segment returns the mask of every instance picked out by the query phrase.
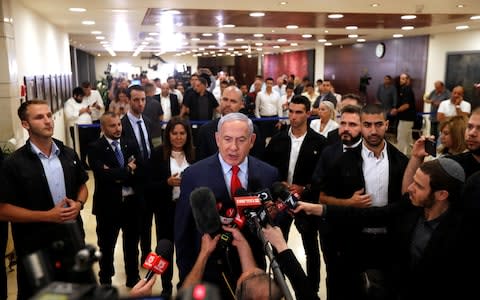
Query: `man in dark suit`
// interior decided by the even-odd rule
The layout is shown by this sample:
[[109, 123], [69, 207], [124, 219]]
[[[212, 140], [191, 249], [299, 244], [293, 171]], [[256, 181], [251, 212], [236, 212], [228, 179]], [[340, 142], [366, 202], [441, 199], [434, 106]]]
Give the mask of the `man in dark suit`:
[[[198, 162], [186, 169], [182, 177], [180, 198], [177, 203], [175, 219], [175, 231], [174, 235], [180, 282], [182, 282], [193, 266], [199, 253], [201, 236], [195, 225], [189, 200], [190, 193], [197, 187], [207, 187], [212, 190], [218, 203], [225, 207], [234, 207], [235, 205], [232, 199], [231, 182], [233, 177], [235, 182], [240, 182], [242, 187], [250, 191], [256, 191], [262, 188], [269, 187], [277, 180], [278, 172], [275, 168], [247, 154], [254, 145], [255, 136], [251, 120], [242, 113], [230, 113], [220, 119], [215, 137], [220, 152]], [[226, 267], [217, 264], [221, 255], [226, 255], [224, 250], [212, 255], [205, 269], [204, 280], [218, 284], [221, 288], [225, 297], [232, 298], [229, 294], [227, 284], [222, 277], [222, 272], [227, 274], [229, 286], [234, 286], [241, 271], [238, 255], [232, 247], [228, 253], [228, 262], [233, 271], [227, 272]], [[257, 238], [244, 228], [243, 232], [254, 250], [255, 259], [259, 267], [265, 267], [265, 255]]]
[[[138, 154], [136, 158], [136, 163], [140, 170], [147, 170], [147, 166], [153, 146], [151, 136], [151, 120], [144, 116], [143, 112], [145, 108], [146, 96], [143, 86], [134, 85], [130, 87], [127, 92], [129, 100], [129, 110], [125, 116], [121, 119], [122, 127], [122, 139], [126, 139], [135, 146], [135, 149]], [[145, 257], [151, 252], [151, 232], [153, 213], [150, 198], [143, 184], [138, 186], [136, 191], [139, 201], [142, 225], [141, 236], [141, 250], [142, 254], [141, 259], [143, 263]], [[136, 175], [145, 177], [149, 175], [142, 171]], [[139, 180], [144, 183], [147, 180]], [[132, 278], [131, 282], [135, 282]]]
[[[299, 195], [304, 201], [313, 202], [318, 201], [310, 195], [312, 174], [319, 158], [326, 144], [326, 139], [308, 126], [307, 122], [310, 115], [310, 107], [311, 103], [307, 97], [298, 95], [293, 97], [289, 105], [289, 114], [290, 128], [274, 135], [266, 148], [264, 161], [278, 168], [280, 174], [279, 179], [287, 186], [291, 193]], [[307, 218], [303, 220], [296, 220], [297, 227], [302, 237], [303, 244], [307, 258], [307, 273], [310, 282], [315, 291], [318, 291], [320, 280], [320, 257], [318, 237], [318, 228], [316, 224], [316, 219], [311, 218]], [[289, 215], [282, 215], [279, 224], [287, 241], [292, 219]]]
[[[198, 145], [196, 148], [196, 158], [198, 161], [214, 154], [219, 150], [214, 138], [220, 118], [202, 125], [199, 130], [198, 135]], [[220, 102], [220, 111], [223, 116], [233, 112], [239, 112], [244, 106], [241, 90], [234, 86], [230, 86], [225, 89]], [[265, 148], [265, 139], [261, 138], [258, 127], [254, 123], [254, 132], [256, 136], [254, 145], [249, 154], [257, 158], [261, 159]]]
[[121, 228], [123, 233], [123, 243], [124, 261], [127, 279], [127, 286], [131, 286], [139, 276], [138, 263], [138, 220], [135, 216], [139, 215], [138, 199], [136, 193], [135, 171], [137, 167], [133, 157], [138, 156], [135, 146], [126, 139], [120, 139], [122, 132], [122, 126], [119, 116], [111, 112], [107, 112], [100, 118], [103, 136], [90, 145], [88, 156], [90, 165], [94, 174], [95, 187], [92, 212], [96, 217], [97, 225], [96, 229], [99, 249], [102, 254], [99, 264], [100, 268], [99, 279], [101, 284], [111, 284], [111, 278], [115, 273], [113, 261], [115, 245]]

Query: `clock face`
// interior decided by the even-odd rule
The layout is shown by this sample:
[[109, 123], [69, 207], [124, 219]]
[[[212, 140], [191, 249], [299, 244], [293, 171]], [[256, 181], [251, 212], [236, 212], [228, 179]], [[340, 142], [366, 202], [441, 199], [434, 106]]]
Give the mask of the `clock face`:
[[384, 43], [380, 43], [376, 45], [375, 53], [378, 58], [382, 58], [384, 56], [385, 52], [385, 45]]

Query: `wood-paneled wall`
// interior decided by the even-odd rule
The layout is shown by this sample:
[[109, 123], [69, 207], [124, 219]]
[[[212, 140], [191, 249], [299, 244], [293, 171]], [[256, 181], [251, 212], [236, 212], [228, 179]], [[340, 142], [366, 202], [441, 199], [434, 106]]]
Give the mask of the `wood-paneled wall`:
[[[371, 77], [366, 90], [365, 101], [369, 103], [375, 102], [377, 87], [382, 83], [385, 75], [390, 75], [398, 82], [399, 75], [404, 72], [408, 73], [412, 79], [412, 87], [414, 91], [417, 103], [417, 112], [423, 109], [423, 99], [427, 63], [428, 43], [428, 36], [419, 36], [417, 37], [405, 38], [363, 43], [351, 45], [326, 47], [325, 52], [325, 79], [331, 80], [337, 93], [343, 94], [352, 92], [356, 93], [360, 93], [360, 78], [365, 75]], [[385, 55], [381, 58], [376, 57], [375, 52], [376, 45], [381, 42], [385, 44]], [[443, 79], [443, 73], [439, 78]]]

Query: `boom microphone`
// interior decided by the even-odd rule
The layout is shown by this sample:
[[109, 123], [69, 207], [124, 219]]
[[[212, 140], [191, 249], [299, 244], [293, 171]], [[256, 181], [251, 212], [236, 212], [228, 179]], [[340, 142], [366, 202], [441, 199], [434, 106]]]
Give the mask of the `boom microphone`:
[[154, 274], [162, 274], [165, 272], [173, 258], [173, 245], [168, 239], [163, 239], [158, 242], [155, 253], [150, 253], [147, 257], [143, 265], [148, 271], [144, 279], [146, 281], [150, 280]]
[[193, 190], [190, 195], [190, 204], [192, 209], [192, 213], [198, 230], [201, 234], [207, 233], [213, 236], [220, 232], [221, 226], [220, 217], [217, 210], [215, 197], [212, 191], [207, 187], [200, 187]]

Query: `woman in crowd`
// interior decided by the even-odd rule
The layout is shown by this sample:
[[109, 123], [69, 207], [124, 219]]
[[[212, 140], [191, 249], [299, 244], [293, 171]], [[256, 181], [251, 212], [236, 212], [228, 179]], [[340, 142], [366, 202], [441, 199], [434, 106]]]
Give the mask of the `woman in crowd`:
[[[187, 121], [177, 116], [172, 118], [167, 124], [164, 133], [164, 143], [153, 151], [150, 165], [152, 181], [151, 188], [159, 197], [158, 205], [154, 209], [155, 215], [156, 231], [157, 241], [163, 239], [167, 239], [173, 242], [173, 230], [176, 201], [180, 194], [181, 175], [184, 170], [194, 162], [194, 151], [191, 131], [190, 126]], [[173, 268], [168, 268], [166, 273], [162, 275], [163, 296], [171, 296], [172, 284]]]
[[121, 117], [122, 117], [126, 114], [129, 109], [127, 91], [126, 89], [118, 89], [116, 92], [115, 96], [114, 101], [111, 102], [109, 106], [109, 111], [117, 113]]
[[466, 151], [467, 147], [465, 140], [465, 132], [467, 124], [467, 119], [463, 116], [454, 116], [447, 119], [440, 124], [440, 144], [438, 148], [438, 153], [440, 156], [449, 155], [453, 155], [461, 153]]
[[333, 103], [329, 101], [322, 101], [319, 106], [319, 119], [311, 120], [310, 127], [319, 133], [326, 137], [327, 137], [329, 132], [339, 127], [338, 123], [335, 121], [336, 117], [336, 113], [335, 108]]

